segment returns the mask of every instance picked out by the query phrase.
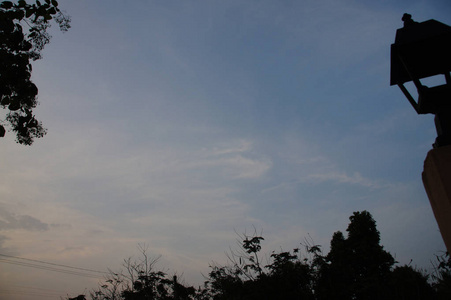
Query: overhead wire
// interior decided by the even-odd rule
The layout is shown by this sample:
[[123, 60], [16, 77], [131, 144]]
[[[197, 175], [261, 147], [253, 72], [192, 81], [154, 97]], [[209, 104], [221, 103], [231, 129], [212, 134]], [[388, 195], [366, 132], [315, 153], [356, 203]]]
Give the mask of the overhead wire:
[[[79, 276], [98, 279], [110, 273], [108, 272], [91, 269], [72, 266], [63, 264], [59, 264], [40, 260], [32, 259], [10, 255], [0, 253], [0, 263], [3, 263], [47, 271], [56, 272], [64, 274]], [[25, 296], [32, 295], [38, 297], [48, 298], [49, 297], [60, 297], [64, 292], [54, 290], [32, 287], [14, 285], [4, 288], [0, 287], [0, 295], [21, 295]]]
[[15, 256], [3, 254], [0, 253], [0, 256], [17, 259], [29, 261], [39, 263], [50, 265], [54, 266], [67, 268], [90, 272], [105, 274], [109, 274], [108, 272], [95, 270], [91, 269], [77, 267], [61, 264], [53, 263], [40, 260], [38, 260], [26, 258]]
[[0, 254], [0, 263], [4, 263], [14, 265], [33, 268], [48, 271], [56, 272], [65, 274], [85, 277], [90, 278], [99, 278], [103, 275], [110, 274], [107, 272], [90, 269], [71, 266], [67, 265], [59, 264], [38, 260], [31, 259], [15, 256], [3, 254]]
[[6, 263], [9, 264], [23, 266], [38, 269], [57, 272], [62, 273], [79, 276], [91, 278], [99, 278], [100, 276], [87, 273], [77, 272], [78, 271], [65, 270], [60, 268], [56, 268], [52, 267], [39, 265], [25, 262], [15, 261], [0, 258], [0, 262]]

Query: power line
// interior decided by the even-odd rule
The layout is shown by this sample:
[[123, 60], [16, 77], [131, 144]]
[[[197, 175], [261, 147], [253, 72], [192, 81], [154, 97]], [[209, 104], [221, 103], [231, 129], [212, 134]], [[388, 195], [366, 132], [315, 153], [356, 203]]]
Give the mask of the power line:
[[[44, 261], [9, 255], [0, 253], [0, 263], [22, 266], [41, 270], [61, 273], [65, 274], [99, 279], [103, 275], [109, 274], [108, 272], [100, 271], [92, 269], [76, 267], [62, 264], [53, 263]], [[5, 289], [0, 287], [0, 294], [5, 295], [34, 295], [32, 296], [47, 298], [52, 297], [58, 297], [66, 293], [59, 291], [41, 288], [12, 285]]]
[[99, 274], [97, 276], [93, 274], [85, 273], [58, 268], [34, 264], [25, 262], [15, 261], [0, 258], [0, 262], [6, 263], [9, 264], [23, 266], [38, 269], [57, 272], [71, 275], [75, 275], [84, 277], [93, 278], [99, 278]]
[[[78, 270], [82, 271], [98, 273], [103, 274], [109, 274], [108, 272], [100, 271], [91, 269], [75, 267], [66, 265], [53, 263], [47, 262], [41, 260], [37, 260], [19, 257], [10, 255], [2, 254], [0, 252], [0, 256], [17, 259], [34, 262], [44, 264], [53, 266], [66, 268]], [[9, 260], [0, 258], [0, 260], [9, 261], [11, 260]]]
[[[66, 265], [53, 263], [40, 260], [31, 259], [15, 256], [3, 254], [0, 254], [0, 263], [5, 263], [13, 265], [18, 265], [20, 266], [33, 268], [48, 271], [57, 272], [65, 274], [85, 277], [90, 278], [99, 278], [101, 273], [103, 275], [110, 273], [91, 269], [75, 267]], [[98, 274], [92, 274], [96, 272]]]

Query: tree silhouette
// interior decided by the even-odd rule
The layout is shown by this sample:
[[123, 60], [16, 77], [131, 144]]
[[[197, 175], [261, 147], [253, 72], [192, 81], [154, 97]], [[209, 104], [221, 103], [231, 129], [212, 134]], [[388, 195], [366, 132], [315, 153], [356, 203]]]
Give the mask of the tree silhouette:
[[208, 299], [220, 300], [225, 299], [244, 299], [248, 300], [267, 299], [314, 299], [312, 290], [313, 274], [311, 267], [300, 255], [299, 249], [294, 249], [290, 251], [272, 252], [269, 258], [268, 265], [262, 266], [260, 257], [261, 243], [264, 239], [255, 233], [251, 236], [240, 236], [242, 241], [239, 249], [231, 252], [228, 256], [230, 265], [226, 266], [213, 266], [206, 283]]
[[434, 281], [433, 287], [437, 293], [437, 299], [443, 300], [447, 299], [451, 299], [451, 257], [448, 252], [443, 255], [437, 256], [436, 257], [438, 264], [435, 269], [436, 269], [432, 277]]
[[[112, 272], [91, 296], [92, 300], [142, 300], [146, 299], [165, 300], [254, 300], [291, 299], [320, 300], [326, 299], [361, 300], [410, 300], [451, 299], [451, 260], [448, 255], [437, 256], [437, 264], [435, 272], [431, 277], [424, 272], [408, 265], [392, 267], [396, 264], [393, 256], [380, 245], [380, 234], [376, 227], [376, 222], [368, 211], [353, 212], [347, 230], [347, 237], [340, 231], [333, 233], [329, 254], [323, 255], [320, 246], [314, 244], [309, 240], [305, 240], [303, 244], [305, 251], [296, 248], [290, 251], [273, 252], [267, 257], [260, 253], [264, 239], [255, 229], [252, 235], [238, 235], [238, 249], [232, 250], [227, 254], [228, 264], [224, 266], [213, 264], [203, 287], [196, 288], [179, 283], [177, 276], [168, 277], [166, 273], [155, 270], [154, 266], [158, 259], [151, 259], [146, 252], [146, 248], [140, 246], [141, 258], [137, 260], [128, 259], [124, 261], [125, 272], [116, 273]], [[268, 263], [264, 266], [262, 257]]]
[[59, 26], [61, 31], [67, 31], [70, 27], [70, 18], [59, 10], [57, 0], [47, 0], [42, 4], [38, 1], [34, 4], [28, 4], [23, 0], [19, 0], [16, 4], [9, 1], [3, 1], [0, 6], [0, 106], [8, 111], [4, 120], [0, 121], [0, 137], [4, 136], [8, 126], [16, 135], [16, 141], [21, 144], [31, 145], [35, 138], [39, 138], [47, 134], [41, 122], [36, 119], [32, 111], [38, 104], [37, 98], [38, 90], [36, 86], [31, 80], [32, 67], [30, 62], [41, 58], [41, 52], [46, 44], [49, 43], [51, 37], [46, 30], [50, 27], [50, 21], [54, 20]]
[[380, 243], [380, 234], [376, 227], [376, 223], [369, 212], [365, 211], [361, 212], [354, 212], [350, 219], [350, 223], [347, 228], [348, 236], [346, 239], [341, 232], [336, 232], [332, 237], [330, 252], [325, 258], [326, 263], [322, 266], [316, 288], [318, 299], [386, 299], [390, 293], [388, 282], [391, 269], [395, 262], [391, 254], [384, 250]]
[[428, 282], [429, 276], [422, 272], [408, 265], [400, 266], [394, 268], [390, 275], [390, 292], [391, 290], [390, 298], [386, 299], [401, 300], [409, 300], [432, 299], [434, 298], [434, 290]]
[[115, 299], [132, 300], [188, 300], [193, 299], [196, 294], [196, 290], [192, 287], [187, 287], [179, 282], [176, 275], [169, 279], [166, 273], [155, 269], [155, 265], [158, 261], [159, 257], [153, 258], [149, 257], [146, 245], [139, 245], [140, 256], [137, 260], [129, 258], [124, 261], [125, 272], [113, 272], [112, 270], [103, 283], [98, 286], [100, 287], [90, 293], [92, 300], [111, 300]]

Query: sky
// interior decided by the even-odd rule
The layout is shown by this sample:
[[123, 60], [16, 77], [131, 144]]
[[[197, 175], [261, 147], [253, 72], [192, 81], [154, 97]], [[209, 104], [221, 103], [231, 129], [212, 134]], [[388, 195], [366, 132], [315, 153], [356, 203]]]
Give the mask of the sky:
[[22, 265], [26, 263], [50, 267], [42, 262], [100, 271], [119, 270], [124, 258], [139, 257], [138, 245], [146, 245], [149, 255], [160, 258], [157, 268], [182, 275], [186, 284], [202, 285], [211, 263], [227, 264], [225, 253], [236, 246], [237, 233], [253, 234], [254, 228], [264, 236], [263, 253], [296, 248], [307, 239], [328, 251], [332, 233], [346, 230], [352, 212], [367, 210], [373, 215], [381, 235], [381, 243], [401, 265], [410, 264], [431, 271], [434, 256], [446, 251], [421, 180], [424, 160], [436, 137], [433, 116], [418, 116], [398, 88], [389, 85], [390, 49], [404, 13], [410, 13], [417, 22], [432, 19], [451, 25], [451, 5], [448, 0], [371, 1], [359, 0], [239, 1], [59, 0], [59, 7], [72, 17], [72, 28], [64, 34], [53, 28], [51, 43], [43, 50], [43, 59], [33, 63], [33, 81], [39, 88], [39, 105], [35, 112], [49, 132], [30, 147], [15, 144], [13, 132], [0, 140], [0, 256], [0, 299], [53, 299], [87, 293], [98, 285], [103, 274], [89, 272], [94, 278], [63, 273]]

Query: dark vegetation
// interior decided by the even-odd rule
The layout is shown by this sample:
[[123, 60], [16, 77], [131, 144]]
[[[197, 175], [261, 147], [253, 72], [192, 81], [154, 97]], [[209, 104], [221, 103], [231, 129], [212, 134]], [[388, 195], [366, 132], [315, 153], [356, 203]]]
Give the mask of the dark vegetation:
[[42, 3], [38, 1], [34, 4], [27, 4], [25, 0], [20, 0], [15, 3], [8, 1], [0, 2], [0, 106], [7, 111], [4, 120], [0, 120], [0, 137], [4, 137], [7, 129], [14, 132], [18, 143], [31, 146], [35, 138], [39, 138], [45, 135], [46, 131], [41, 122], [36, 119], [33, 110], [38, 104], [37, 98], [38, 90], [36, 86], [31, 80], [32, 67], [31, 62], [41, 58], [41, 52], [46, 44], [50, 42], [51, 37], [48, 31], [52, 20], [58, 24], [61, 31], [67, 31], [70, 27], [70, 18], [61, 12], [56, 0], [46, 0]]
[[[131, 259], [124, 260], [125, 271], [118, 273], [111, 271], [102, 284], [88, 296], [93, 300], [105, 300], [122, 299], [126, 300], [155, 299], [161, 300], [178, 299], [218, 300], [297, 299], [315, 300], [332, 299], [356, 300], [403, 299], [415, 300], [424, 299], [451, 299], [451, 260], [447, 254], [436, 257], [435, 271], [432, 275], [409, 265], [397, 266], [394, 258], [380, 243], [380, 234], [376, 227], [376, 222], [368, 211], [354, 212], [350, 219], [346, 237], [339, 231], [333, 234], [329, 254], [323, 255], [321, 247], [310, 242], [303, 242], [302, 247], [288, 251], [272, 252], [266, 259], [260, 254], [263, 238], [257, 234], [240, 236], [241, 244], [238, 250], [230, 252], [227, 256], [229, 262], [227, 266], [211, 265], [203, 287], [194, 288], [179, 281], [177, 275], [169, 275], [155, 268], [156, 259], [149, 258], [145, 247], [141, 247], [141, 259], [136, 261]], [[80, 295], [72, 299], [81, 300], [86, 299], [86, 295]]]

